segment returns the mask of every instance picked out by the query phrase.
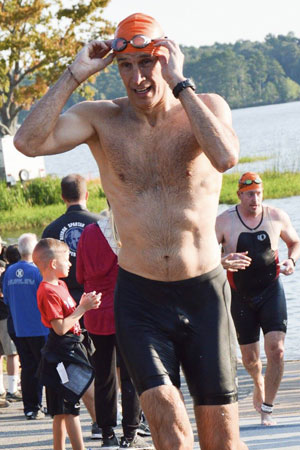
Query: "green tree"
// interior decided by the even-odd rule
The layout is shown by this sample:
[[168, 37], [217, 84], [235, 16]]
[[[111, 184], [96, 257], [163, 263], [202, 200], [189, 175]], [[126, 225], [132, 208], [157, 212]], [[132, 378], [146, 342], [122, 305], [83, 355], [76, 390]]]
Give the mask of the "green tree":
[[[56, 81], [64, 68], [71, 62], [84, 43], [96, 38], [106, 38], [113, 33], [113, 28], [110, 23], [101, 16], [104, 8], [111, 0], [69, 0], [68, 7], [64, 7], [65, 2], [61, 0], [2, 0], [0, 10], [0, 136], [15, 133], [19, 113], [24, 110], [28, 110], [37, 99], [44, 95], [50, 85]], [[86, 83], [80, 89], [85, 98], [90, 98], [94, 96], [95, 90], [91, 88], [90, 83]]]
[[287, 36], [280, 35], [276, 37], [270, 34], [266, 38], [266, 42], [268, 50], [270, 55], [278, 61], [284, 70], [287, 76], [298, 83], [300, 83], [300, 39], [290, 32]]

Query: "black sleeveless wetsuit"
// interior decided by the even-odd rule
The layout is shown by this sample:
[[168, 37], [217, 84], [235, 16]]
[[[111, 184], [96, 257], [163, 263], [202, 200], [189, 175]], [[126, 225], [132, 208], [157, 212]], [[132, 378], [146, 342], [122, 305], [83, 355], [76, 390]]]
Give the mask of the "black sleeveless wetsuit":
[[[240, 216], [236, 207], [236, 218], [245, 230], [239, 234], [236, 247], [236, 252], [243, 252], [248, 251], [248, 255], [252, 260], [250, 266], [244, 270], [240, 270], [237, 272], [228, 272], [228, 278], [232, 292], [232, 303], [231, 310], [237, 332], [239, 343], [243, 345], [259, 341], [260, 327], [265, 334], [271, 331], [281, 331], [286, 332], [287, 319], [286, 302], [284, 293], [281, 282], [279, 279], [278, 252], [271, 249], [271, 238], [266, 230], [267, 229], [271, 230], [270, 225], [264, 216], [267, 215], [267, 209], [264, 207], [261, 221], [255, 229], [251, 229], [245, 224]], [[266, 225], [264, 230], [264, 220]]]

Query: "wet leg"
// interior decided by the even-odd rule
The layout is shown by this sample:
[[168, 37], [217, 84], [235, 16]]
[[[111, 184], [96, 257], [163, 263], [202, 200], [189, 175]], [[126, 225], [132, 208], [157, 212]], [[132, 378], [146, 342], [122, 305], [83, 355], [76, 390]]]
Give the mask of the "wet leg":
[[201, 450], [247, 450], [248, 448], [246, 444], [241, 441], [239, 433], [238, 408], [238, 403], [231, 403], [233, 404], [223, 405], [195, 406], [195, 413]]
[[182, 396], [180, 392], [175, 386], [169, 385], [164, 385], [147, 390], [143, 393], [140, 398], [142, 409], [145, 414], [149, 424], [154, 445], [156, 450], [193, 450], [193, 435], [192, 430]]

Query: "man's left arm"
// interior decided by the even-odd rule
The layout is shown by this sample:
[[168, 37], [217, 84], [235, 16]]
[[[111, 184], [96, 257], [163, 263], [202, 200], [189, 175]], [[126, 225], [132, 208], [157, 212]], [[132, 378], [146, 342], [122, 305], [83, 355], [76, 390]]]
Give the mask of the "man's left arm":
[[[180, 92], [178, 97], [189, 119], [194, 134], [200, 147], [212, 164], [219, 172], [223, 172], [234, 166], [238, 162], [239, 146], [239, 141], [232, 127], [232, 118], [230, 108], [224, 99], [216, 94], [204, 94], [198, 95], [190, 88], [185, 88]], [[159, 56], [162, 68], [162, 75], [169, 85], [172, 91], [178, 83], [186, 79], [183, 74], [183, 63], [184, 57], [179, 47], [174, 41], [168, 40], [163, 40], [156, 43], [169, 49], [169, 59], [164, 56]]]
[[285, 275], [289, 275], [293, 273], [295, 269], [296, 262], [300, 255], [300, 239], [296, 231], [291, 222], [289, 217], [286, 213], [278, 210], [281, 224], [281, 231], [280, 236], [287, 246], [288, 250], [288, 257], [280, 263], [280, 272]]

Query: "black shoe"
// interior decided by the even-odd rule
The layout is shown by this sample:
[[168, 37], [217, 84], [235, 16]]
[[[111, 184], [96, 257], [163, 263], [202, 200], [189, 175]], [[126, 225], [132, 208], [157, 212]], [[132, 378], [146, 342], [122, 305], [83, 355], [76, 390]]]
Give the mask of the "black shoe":
[[112, 436], [108, 437], [103, 437], [103, 442], [101, 448], [103, 450], [118, 450], [119, 448], [119, 442], [114, 433]]
[[101, 429], [95, 421], [92, 425], [91, 432], [91, 439], [101, 439], [102, 437], [102, 431]]
[[26, 419], [29, 420], [38, 420], [44, 418], [45, 418], [45, 414], [40, 410], [36, 411], [30, 411], [26, 413], [25, 414]]
[[154, 449], [153, 444], [148, 443], [147, 441], [136, 434], [133, 439], [126, 438], [124, 435], [121, 439], [120, 444], [120, 449], [125, 448], [132, 448], [138, 450]]
[[144, 422], [140, 422], [140, 423], [137, 429], [137, 434], [141, 436], [151, 436], [151, 434], [149, 426]]
[[21, 392], [17, 391], [13, 393], [7, 392], [6, 395], [6, 400], [10, 402], [13, 402], [22, 401], [22, 396]]

